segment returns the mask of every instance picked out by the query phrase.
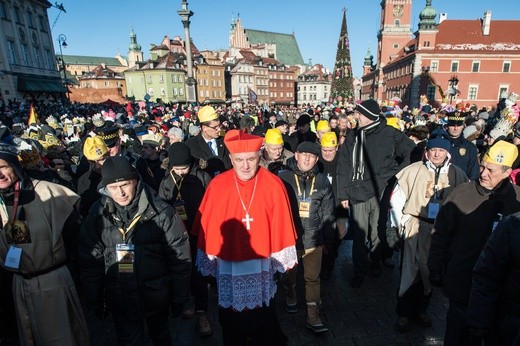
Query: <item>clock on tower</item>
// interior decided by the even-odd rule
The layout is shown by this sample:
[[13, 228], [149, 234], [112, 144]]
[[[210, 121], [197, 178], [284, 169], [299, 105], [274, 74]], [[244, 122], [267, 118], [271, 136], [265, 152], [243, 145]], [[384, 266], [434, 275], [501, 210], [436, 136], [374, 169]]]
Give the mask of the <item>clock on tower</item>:
[[401, 5], [394, 5], [393, 9], [393, 13], [395, 17], [401, 17], [403, 14], [403, 6]]

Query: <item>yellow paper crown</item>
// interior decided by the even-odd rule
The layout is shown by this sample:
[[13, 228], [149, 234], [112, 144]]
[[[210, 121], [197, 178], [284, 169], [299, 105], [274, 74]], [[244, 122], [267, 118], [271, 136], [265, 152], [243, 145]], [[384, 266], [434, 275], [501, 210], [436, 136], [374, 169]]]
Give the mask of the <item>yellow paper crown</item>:
[[501, 165], [508, 167], [512, 167], [518, 155], [518, 148], [514, 144], [501, 140], [492, 145], [487, 151], [483, 157], [483, 161], [490, 163]]
[[199, 110], [198, 114], [198, 118], [201, 123], [208, 122], [213, 120], [218, 119], [218, 115], [213, 107], [209, 106], [204, 106]]
[[321, 143], [320, 143], [322, 147], [335, 147], [338, 145], [337, 136], [335, 132], [328, 132], [324, 134], [323, 134], [321, 139]]
[[108, 149], [103, 139], [98, 136], [92, 137], [87, 137], [84, 144], [83, 149], [84, 156], [91, 161], [96, 161], [101, 159], [107, 155]]
[[283, 140], [281, 131], [278, 129], [268, 129], [265, 135], [265, 142], [266, 144], [277, 145], [283, 144]]
[[328, 121], [326, 120], [319, 120], [316, 126], [316, 131], [330, 131], [330, 127]]

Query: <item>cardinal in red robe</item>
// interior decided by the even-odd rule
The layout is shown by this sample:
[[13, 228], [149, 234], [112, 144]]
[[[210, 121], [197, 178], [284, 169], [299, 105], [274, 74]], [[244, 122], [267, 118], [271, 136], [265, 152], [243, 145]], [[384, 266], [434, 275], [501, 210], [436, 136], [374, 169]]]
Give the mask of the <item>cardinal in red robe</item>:
[[225, 135], [224, 142], [230, 153], [233, 169], [219, 175], [210, 182], [198, 211], [192, 230], [198, 237], [197, 267], [202, 274], [214, 276], [217, 282], [220, 323], [223, 329], [224, 344], [245, 344], [244, 340], [254, 340], [254, 344], [285, 344], [287, 339], [280, 329], [273, 301], [277, 286], [274, 277], [275, 272], [283, 273], [297, 264], [296, 244], [296, 232], [291, 213], [289, 201], [283, 182], [279, 178], [260, 166], [260, 150], [264, 138], [236, 130], [231, 130]]

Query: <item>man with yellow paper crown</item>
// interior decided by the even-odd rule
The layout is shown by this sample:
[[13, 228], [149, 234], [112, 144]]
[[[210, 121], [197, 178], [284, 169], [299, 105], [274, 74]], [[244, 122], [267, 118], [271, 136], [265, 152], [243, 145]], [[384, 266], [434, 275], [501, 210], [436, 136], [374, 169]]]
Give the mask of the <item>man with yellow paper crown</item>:
[[281, 329], [277, 319], [274, 298], [277, 288], [274, 276], [275, 272], [284, 272], [296, 265], [297, 259], [295, 244], [296, 233], [290, 210], [289, 200], [283, 183], [280, 179], [263, 168], [259, 167], [260, 153], [263, 138], [236, 130], [230, 130], [223, 140], [229, 150], [233, 169], [216, 176], [209, 184], [192, 227], [192, 233], [198, 236], [197, 266], [202, 275], [215, 277], [217, 282], [219, 311], [219, 320], [222, 330], [224, 345], [286, 345], [287, 339]]
[[284, 143], [282, 134], [279, 129], [268, 129], [265, 136], [264, 143], [264, 147], [262, 151], [260, 162], [260, 166], [269, 169], [269, 165], [275, 163], [280, 163], [281, 165], [285, 165], [288, 159], [294, 156], [294, 155], [291, 151], [284, 149]]
[[429, 280], [432, 285], [438, 287], [444, 287], [444, 293], [449, 300], [449, 307], [446, 318], [445, 345], [465, 345], [471, 338], [466, 324], [466, 315], [469, 298], [474, 266], [489, 237], [502, 217], [520, 211], [520, 187], [513, 185], [509, 179], [511, 167], [518, 155], [518, 150], [516, 146], [510, 143], [500, 140], [488, 149], [480, 162], [480, 175], [478, 180], [457, 186], [448, 196], [439, 211], [433, 227], [430, 251], [427, 265], [429, 270]]
[[198, 114], [201, 130], [199, 134], [187, 140], [186, 145], [188, 146], [193, 157], [207, 161], [207, 166], [204, 170], [209, 173], [212, 177], [231, 168], [231, 163], [229, 159], [229, 152], [225, 146], [223, 140], [220, 136], [221, 132], [221, 124], [218, 115], [213, 107], [209, 106], [204, 106], [199, 110]]

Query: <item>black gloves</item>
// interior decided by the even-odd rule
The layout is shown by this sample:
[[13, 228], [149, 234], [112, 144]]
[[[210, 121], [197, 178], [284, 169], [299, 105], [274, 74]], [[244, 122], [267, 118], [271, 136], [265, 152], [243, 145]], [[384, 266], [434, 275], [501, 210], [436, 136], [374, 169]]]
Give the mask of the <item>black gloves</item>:
[[180, 316], [183, 310], [185, 304], [173, 303], [170, 305], [170, 309], [172, 317], [175, 318]]
[[432, 286], [437, 287], [444, 287], [443, 278], [442, 272], [440, 272], [430, 271], [428, 279]]

